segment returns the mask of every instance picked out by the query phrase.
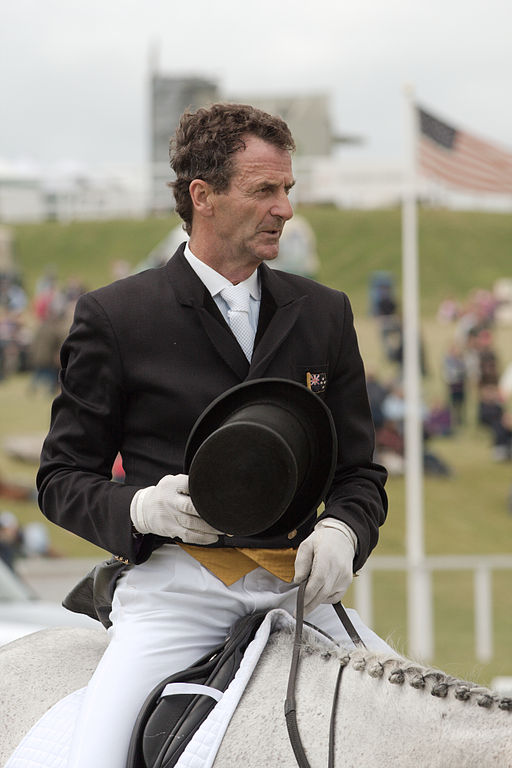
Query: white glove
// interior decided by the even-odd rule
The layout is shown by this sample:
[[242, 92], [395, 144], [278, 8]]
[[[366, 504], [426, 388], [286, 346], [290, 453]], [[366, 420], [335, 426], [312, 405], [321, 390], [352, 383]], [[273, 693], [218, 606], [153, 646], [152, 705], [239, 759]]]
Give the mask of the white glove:
[[203, 545], [210, 544], [217, 541], [219, 532], [212, 527], [199, 516], [189, 495], [188, 486], [188, 475], [165, 475], [156, 486], [151, 486], [137, 491], [132, 500], [130, 508], [130, 515], [135, 529], [144, 534], [151, 533], [167, 537], [179, 537], [184, 543]]
[[350, 527], [344, 523], [333, 518], [326, 518], [315, 525], [314, 531], [299, 545], [296, 557], [294, 583], [300, 583], [307, 579], [307, 583], [304, 595], [304, 614], [309, 613], [320, 604], [339, 602], [350, 585], [353, 577], [353, 562], [357, 547], [357, 537]]

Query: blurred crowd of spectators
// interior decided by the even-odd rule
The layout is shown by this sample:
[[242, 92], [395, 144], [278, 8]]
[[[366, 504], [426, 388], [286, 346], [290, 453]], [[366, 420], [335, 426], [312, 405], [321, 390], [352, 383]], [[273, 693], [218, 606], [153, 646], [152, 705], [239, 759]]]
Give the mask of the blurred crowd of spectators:
[[59, 350], [69, 328], [76, 300], [87, 289], [78, 280], [70, 279], [60, 285], [56, 274], [49, 269], [38, 280], [33, 297], [29, 297], [17, 274], [0, 274], [0, 381], [13, 373], [31, 372], [30, 385], [33, 391], [42, 386], [52, 394], [56, 391], [59, 365]]
[[477, 423], [489, 431], [493, 460], [498, 461], [512, 461], [512, 417], [508, 407], [512, 392], [512, 355], [506, 360], [500, 360], [495, 343], [496, 314], [503, 304], [492, 291], [475, 290], [464, 305], [451, 300], [442, 303], [439, 310], [439, 319], [453, 327], [453, 343], [444, 355], [442, 373], [447, 389], [447, 394], [455, 425], [461, 425], [466, 422], [468, 393], [472, 389], [476, 393]]
[[15, 570], [17, 559], [31, 557], [53, 557], [57, 556], [51, 545], [47, 527], [43, 522], [31, 522], [21, 525], [16, 515], [8, 509], [0, 510], [0, 558], [11, 570]]
[[[450, 297], [440, 304], [437, 321], [447, 326], [447, 346], [441, 361], [440, 377], [445, 386], [445, 396], [423, 406], [424, 468], [426, 473], [449, 476], [451, 468], [429, 449], [429, 441], [435, 436], [450, 436], [468, 423], [469, 402], [476, 403], [476, 411], [470, 420], [488, 431], [491, 448], [491, 458], [495, 461], [512, 461], [512, 415], [509, 409], [512, 396], [512, 349], [510, 359], [501, 362], [495, 346], [496, 313], [503, 304], [491, 291], [475, 290], [463, 304]], [[387, 360], [396, 366], [396, 371], [391, 381], [385, 383], [374, 370], [367, 373], [368, 392], [376, 429], [377, 458], [393, 473], [402, 473], [404, 468], [404, 426], [405, 410], [402, 379], [403, 338], [401, 317], [394, 299], [391, 285], [384, 283], [374, 297], [373, 313], [378, 324], [383, 351]], [[428, 375], [425, 351], [420, 339], [422, 375]]]
[[[69, 328], [77, 299], [86, 287], [74, 279], [60, 285], [57, 275], [50, 269], [42, 275], [37, 284], [33, 296], [29, 296], [18, 276], [11, 272], [0, 274], [0, 382], [17, 373], [29, 373], [29, 391], [36, 392], [39, 388], [49, 395], [54, 395], [58, 387], [59, 357], [60, 348]], [[14, 570], [16, 560], [23, 557], [44, 556], [56, 556], [51, 547], [46, 525], [42, 522], [30, 522], [22, 526], [11, 509], [2, 509], [0, 513], [0, 559]], [[0, 498], [5, 499], [32, 499], [35, 489], [22, 487], [0, 478]]]

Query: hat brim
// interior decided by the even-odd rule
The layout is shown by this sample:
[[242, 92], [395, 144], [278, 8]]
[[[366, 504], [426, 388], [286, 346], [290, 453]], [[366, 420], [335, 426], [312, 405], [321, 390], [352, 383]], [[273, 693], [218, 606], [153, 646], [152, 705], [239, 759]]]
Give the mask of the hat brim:
[[[321, 503], [332, 481], [337, 459], [337, 439], [331, 412], [319, 397], [301, 384], [287, 379], [269, 378], [247, 381], [225, 392], [208, 406], [195, 423], [186, 445], [184, 467], [189, 476], [189, 488], [192, 499], [200, 516], [219, 530], [232, 535], [252, 535], [257, 533], [259, 538], [270, 538], [291, 532], [303, 523]], [[206, 480], [204, 463], [194, 460], [201, 446], [237, 411], [254, 404], [269, 404], [290, 411], [301, 424], [308, 436], [309, 452], [309, 465], [302, 481], [285, 509], [272, 507], [271, 497], [267, 500], [262, 489], [277, 480], [265, 477], [258, 462], [254, 460], [254, 450], [248, 445], [244, 456], [244, 446], [238, 446], [237, 467], [243, 466], [238, 484], [232, 482], [223, 497], [230, 499], [227, 504], [216, 506], [217, 493], [226, 473], [218, 470], [225, 458], [221, 455]], [[259, 484], [254, 505], [244, 501], [244, 494], [251, 483]], [[194, 488], [201, 486], [203, 491], [199, 506], [194, 498]], [[208, 492], [210, 503], [205, 501], [204, 482], [212, 483]], [[241, 502], [237, 504], [237, 487]], [[288, 478], [282, 477], [282, 483], [288, 482]], [[278, 477], [280, 469], [276, 468], [275, 472]]]

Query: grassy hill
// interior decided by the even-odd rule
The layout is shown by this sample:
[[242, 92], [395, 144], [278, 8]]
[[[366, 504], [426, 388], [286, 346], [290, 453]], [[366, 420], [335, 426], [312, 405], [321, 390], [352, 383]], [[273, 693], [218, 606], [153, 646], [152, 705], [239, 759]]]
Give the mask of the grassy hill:
[[[511, 246], [512, 242], [512, 216], [503, 214], [446, 211], [425, 209], [419, 211], [420, 273], [422, 312], [423, 317], [434, 316], [441, 300], [449, 294], [463, 301], [474, 287], [491, 288], [498, 277], [512, 276]], [[112, 264], [119, 259], [124, 259], [133, 266], [139, 263], [149, 252], [179, 221], [176, 217], [143, 220], [57, 223], [53, 222], [15, 227], [17, 257], [28, 290], [32, 291], [37, 278], [47, 266], [52, 265], [62, 278], [76, 276], [92, 288], [112, 281]], [[372, 271], [383, 270], [391, 272], [399, 282], [401, 270], [401, 213], [399, 209], [371, 211], [341, 211], [328, 207], [301, 208], [299, 212], [310, 221], [316, 233], [321, 266], [318, 279], [326, 284], [346, 291], [350, 296], [357, 315], [366, 314], [368, 280]]]
[[26, 289], [32, 294], [37, 280], [49, 267], [64, 281], [69, 278], [76, 278], [92, 289], [111, 282], [113, 278], [112, 267], [117, 260], [125, 260], [133, 267], [143, 260], [148, 254], [168, 233], [170, 229], [178, 223], [176, 219], [163, 219], [156, 218], [144, 220], [86, 222], [77, 221], [66, 223], [47, 222], [14, 227], [15, 237], [16, 260], [21, 271]]
[[[421, 210], [419, 221], [422, 332], [426, 348], [429, 372], [424, 383], [427, 402], [445, 394], [439, 374], [440, 358], [452, 338], [453, 329], [436, 321], [438, 303], [449, 294], [462, 302], [474, 288], [490, 289], [499, 277], [512, 277], [512, 216], [499, 214]], [[512, 481], [512, 465], [492, 463], [488, 436], [475, 425], [473, 400], [469, 425], [455, 437], [436, 441], [431, 447], [452, 466], [453, 474], [448, 478], [424, 478], [426, 550], [430, 554], [512, 553], [512, 516], [507, 514], [507, 498]], [[339, 211], [328, 207], [303, 208], [301, 212], [315, 228], [321, 265], [318, 279], [351, 295], [364, 362], [387, 377], [394, 374], [382, 353], [375, 321], [368, 317], [368, 280], [374, 270], [391, 271], [400, 289], [401, 259], [401, 222], [399, 209], [376, 211]], [[53, 223], [15, 226], [17, 260], [27, 289], [32, 292], [38, 277], [50, 265], [62, 280], [73, 276], [92, 288], [112, 281], [112, 264], [122, 258], [135, 267], [178, 222], [173, 218], [124, 221]], [[435, 579], [437, 640], [436, 663], [454, 673], [488, 683], [494, 674], [512, 674], [510, 643], [512, 636], [512, 571], [497, 573], [494, 578], [496, 661], [481, 667], [473, 660], [471, 582], [470, 573], [438, 574]], [[29, 397], [24, 376], [0, 382], [0, 441], [15, 432], [25, 434], [47, 430], [50, 402], [45, 396]], [[377, 602], [375, 629], [383, 636], [390, 634], [403, 648], [405, 632], [405, 597], [403, 576], [391, 573], [380, 576], [375, 591]], [[399, 476], [389, 480], [390, 513], [381, 538], [378, 554], [403, 554], [405, 537], [404, 482]], [[52, 527], [53, 544], [64, 554], [102, 556], [102, 552], [62, 530]], [[23, 465], [0, 453], [0, 476], [32, 483], [36, 465]], [[503, 364], [512, 360], [512, 328], [498, 328], [495, 341]], [[8, 505], [25, 521], [41, 517], [34, 502], [0, 502], [3, 509]]]

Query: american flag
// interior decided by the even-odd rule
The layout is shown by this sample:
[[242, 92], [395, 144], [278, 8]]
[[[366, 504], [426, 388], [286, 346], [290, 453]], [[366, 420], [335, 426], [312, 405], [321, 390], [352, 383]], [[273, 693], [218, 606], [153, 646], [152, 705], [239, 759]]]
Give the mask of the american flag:
[[418, 162], [420, 172], [426, 176], [434, 178], [452, 187], [476, 191], [503, 194], [512, 194], [512, 154], [483, 140], [456, 128], [439, 119], [418, 106], [419, 139], [418, 146]]

